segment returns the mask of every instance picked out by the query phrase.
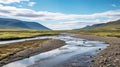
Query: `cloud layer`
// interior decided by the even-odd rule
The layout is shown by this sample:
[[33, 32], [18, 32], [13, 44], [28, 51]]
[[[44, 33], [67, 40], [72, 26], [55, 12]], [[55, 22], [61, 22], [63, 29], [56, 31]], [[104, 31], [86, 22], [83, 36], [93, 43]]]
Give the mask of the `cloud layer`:
[[[59, 23], [60, 24], [56, 26], [53, 24], [45, 24], [48, 26], [52, 28], [53, 29], [63, 29], [60, 27], [66, 28], [64, 29], [68, 29], [79, 28], [89, 24], [89, 25], [97, 23], [106, 22], [108, 21], [120, 19], [120, 10], [106, 11], [107, 12], [97, 13], [87, 15], [73, 14], [72, 14], [56, 13], [44, 11], [37, 11], [25, 8], [18, 8], [10, 6], [6, 6], [0, 5], [0, 15], [3, 16], [14, 18], [27, 19], [27, 20], [38, 21], [55, 21]], [[28, 0], [15, 0], [14, 2], [26, 1], [30, 1]], [[9, 1], [8, 3], [13, 3], [12, 1], [14, 0], [7, 0]], [[32, 3], [28, 6], [32, 6], [36, 3]], [[3, 3], [4, 1], [5, 0], [0, 0], [0, 3]], [[7, 2], [5, 3], [7, 4]]]
[[17, 3], [19, 3], [23, 1], [30, 1], [28, 0], [0, 0], [0, 3], [5, 4]]

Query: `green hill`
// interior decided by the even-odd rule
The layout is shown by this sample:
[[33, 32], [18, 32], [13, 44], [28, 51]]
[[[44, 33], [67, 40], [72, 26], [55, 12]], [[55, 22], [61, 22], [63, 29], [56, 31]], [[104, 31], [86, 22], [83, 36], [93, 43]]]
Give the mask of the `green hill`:
[[91, 26], [87, 26], [81, 29], [94, 30], [120, 30], [120, 20], [116, 20], [118, 21], [112, 21], [107, 23], [95, 24]]

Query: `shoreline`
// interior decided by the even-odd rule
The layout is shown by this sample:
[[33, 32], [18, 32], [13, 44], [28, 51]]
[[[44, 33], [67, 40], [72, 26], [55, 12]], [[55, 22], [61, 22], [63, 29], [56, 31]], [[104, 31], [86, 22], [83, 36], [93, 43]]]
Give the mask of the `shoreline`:
[[120, 65], [120, 38], [112, 37], [104, 37], [92, 35], [78, 34], [77, 33], [75, 37], [77, 38], [81, 38], [90, 40], [101, 41], [109, 44], [110, 45], [99, 53], [98, 53], [96, 57], [95, 55], [95, 58], [91, 61], [92, 63], [91, 67], [119, 67]]
[[[42, 43], [43, 46], [41, 46], [33, 48], [26, 49], [18, 52], [14, 54], [12, 54], [4, 59], [0, 61], [0, 67], [2, 67], [2, 66], [15, 61], [24, 59], [25, 58], [29, 58], [30, 57], [41, 53], [44, 52], [57, 48], [61, 47], [61, 46], [65, 45], [65, 42], [61, 40], [55, 39], [51, 39]], [[34, 39], [34, 41], [35, 41], [35, 40]], [[52, 45], [52, 46], [51, 47], [51, 45]]]

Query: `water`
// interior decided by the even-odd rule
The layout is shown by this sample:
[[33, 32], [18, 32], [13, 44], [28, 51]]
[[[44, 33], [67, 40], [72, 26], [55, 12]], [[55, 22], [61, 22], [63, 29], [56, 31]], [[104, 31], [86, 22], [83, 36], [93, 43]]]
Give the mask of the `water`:
[[67, 35], [65, 36], [59, 35], [61, 36], [50, 36], [44, 37], [46, 36], [42, 37], [39, 37], [27, 39], [16, 40], [10, 41], [4, 41], [0, 42], [1, 43], [3, 44], [4, 42], [4, 44], [7, 43], [19, 42], [27, 40], [32, 40], [39, 39], [50, 38], [64, 40], [66, 43], [66, 45], [61, 47], [47, 52], [41, 53], [37, 55], [33, 56], [32, 57], [21, 60], [14, 62], [8, 64], [3, 66], [4, 67], [54, 67], [54, 66], [63, 62], [69, 59], [74, 56], [79, 55], [77, 54], [82, 54], [84, 53], [97, 51], [99, 48], [103, 48], [102, 49], [106, 48], [107, 44], [106, 44], [102, 42], [94, 41], [89, 41], [88, 39], [84, 45], [83, 41], [84, 39], [75, 38]]

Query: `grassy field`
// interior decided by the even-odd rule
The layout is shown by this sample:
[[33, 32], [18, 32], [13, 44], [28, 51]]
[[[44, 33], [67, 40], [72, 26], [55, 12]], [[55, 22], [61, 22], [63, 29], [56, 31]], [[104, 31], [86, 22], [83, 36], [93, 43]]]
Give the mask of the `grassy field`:
[[[53, 35], [57, 35], [60, 33], [57, 31], [45, 31], [31, 30], [0, 30], [0, 40], [8, 40], [17, 39], [26, 38], [40, 36], [46, 36]], [[40, 46], [40, 44], [41, 44], [45, 41], [50, 40], [48, 39], [44, 39], [42, 40], [28, 41], [18, 43], [12, 44], [7, 44], [2, 46], [1, 44], [0, 47], [0, 60], [1, 60], [7, 57], [20, 51], [23, 50], [31, 48], [34, 48]]]
[[0, 40], [8, 40], [17, 39], [26, 38], [40, 36], [56, 35], [58, 35], [59, 33], [66, 32], [71, 33], [75, 33], [80, 34], [78, 33], [83, 34], [89, 34], [101, 36], [103, 36], [107, 37], [105, 36], [110, 37], [120, 37], [120, 30], [72, 30], [58, 31], [44, 31], [30, 30], [0, 30]]
[[67, 31], [67, 32], [79, 34], [87, 34], [100, 36], [109, 37], [120, 37], [120, 30], [74, 30], [72, 31]]
[[41, 46], [41, 48], [43, 44], [41, 44], [47, 41], [52, 40], [50, 39], [42, 39], [40, 40], [35, 40], [22, 42], [15, 43], [11, 44], [1, 45], [0, 48], [0, 60], [1, 60], [11, 55], [24, 50], [26, 49], [30, 49], [34, 48], [39, 47]]
[[43, 31], [29, 30], [0, 30], [0, 40], [10, 40], [15, 39], [26, 38], [39, 36], [43, 36], [52, 35], [56, 35], [60, 33], [57, 31]]

